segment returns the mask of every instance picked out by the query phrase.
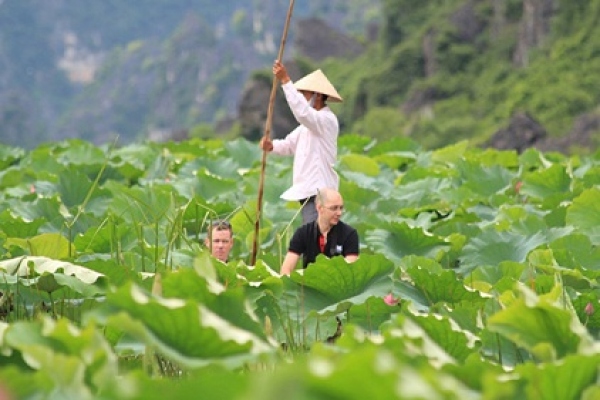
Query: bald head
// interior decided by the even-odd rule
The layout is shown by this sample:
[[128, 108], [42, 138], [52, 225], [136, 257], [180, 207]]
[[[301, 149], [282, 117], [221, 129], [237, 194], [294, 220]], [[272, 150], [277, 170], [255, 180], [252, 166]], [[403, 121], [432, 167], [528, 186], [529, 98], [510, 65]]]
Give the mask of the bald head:
[[336, 203], [341, 203], [342, 199], [341, 195], [337, 190], [330, 188], [321, 188], [323, 189], [318, 189], [316, 199], [316, 204], [322, 206], [326, 205], [331, 202]]

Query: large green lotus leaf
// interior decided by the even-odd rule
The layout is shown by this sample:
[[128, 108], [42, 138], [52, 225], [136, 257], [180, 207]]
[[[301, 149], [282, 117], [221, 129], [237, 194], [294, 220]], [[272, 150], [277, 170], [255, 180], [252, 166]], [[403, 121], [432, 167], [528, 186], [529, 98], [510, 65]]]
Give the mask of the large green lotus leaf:
[[430, 257], [436, 257], [439, 253], [448, 249], [450, 245], [444, 239], [425, 232], [422, 228], [412, 228], [406, 223], [390, 223], [366, 232], [365, 241], [367, 245], [396, 263], [400, 261], [403, 257], [410, 255], [414, 255]]
[[496, 193], [506, 190], [510, 185], [513, 178], [513, 174], [503, 167], [498, 165], [488, 166], [484, 166], [475, 160], [471, 161], [464, 161], [457, 163], [457, 167], [460, 174], [461, 185], [480, 196], [487, 197], [491, 196]]
[[147, 169], [159, 155], [159, 150], [147, 144], [128, 144], [130, 145], [115, 149], [111, 153], [111, 158], [109, 166], [117, 171], [125, 178], [131, 181], [136, 181], [144, 175]]
[[[279, 197], [291, 184], [292, 180], [291, 171], [291, 167], [286, 169], [281, 173], [274, 173], [271, 168], [267, 165], [263, 185], [263, 210], [262, 208], [263, 216], [267, 215], [272, 219], [275, 213], [280, 211], [280, 208], [272, 206], [272, 205], [289, 203]], [[250, 198], [257, 201], [257, 190], [260, 180], [258, 171], [253, 171], [242, 176], [243, 185], [239, 185], [243, 188], [243, 193], [246, 198]], [[296, 202], [288, 202], [293, 205], [299, 209], [300, 204]], [[256, 206], [252, 209], [255, 213]], [[273, 210], [268, 209], [272, 207]]]
[[46, 143], [48, 144], [43, 144], [32, 150], [23, 158], [20, 164], [23, 168], [26, 168], [39, 178], [42, 176], [46, 177], [59, 175], [65, 168], [64, 164], [60, 164], [53, 153], [55, 151], [50, 147], [54, 144]]
[[103, 291], [101, 288], [106, 285], [106, 279], [104, 275], [92, 270], [71, 263], [55, 260], [45, 257], [33, 256], [29, 256], [0, 261], [0, 271], [6, 280], [11, 276], [25, 278], [15, 280], [24, 283], [30, 282], [28, 286], [35, 285], [38, 289], [50, 293], [64, 286], [68, 287], [86, 296], [90, 296]]
[[227, 179], [238, 180], [240, 173], [239, 165], [236, 159], [228, 158], [220, 158], [216, 159], [204, 159], [202, 167], [206, 168], [212, 174], [219, 177]]
[[237, 276], [245, 278], [246, 281], [252, 284], [256, 284], [262, 282], [266, 279], [273, 277], [279, 277], [279, 274], [275, 271], [268, 265], [261, 260], [257, 260], [256, 266], [248, 266], [242, 262], [239, 263], [237, 268], [235, 269]]
[[3, 400], [18, 399], [28, 399], [39, 398], [41, 393], [50, 393], [53, 387], [53, 382], [49, 380], [42, 371], [32, 371], [24, 372], [29, 369], [27, 366], [21, 367], [16, 367], [17, 363], [13, 361], [8, 363], [0, 368], [0, 382], [2, 382], [2, 388], [0, 392], [5, 396]]
[[[205, 399], [232, 400], [240, 399], [249, 389], [250, 382], [257, 377], [252, 373], [241, 373], [237, 371], [231, 371], [222, 367], [212, 365], [192, 371], [186, 371], [185, 376], [175, 379], [156, 379], [136, 371], [135, 380], [135, 390], [130, 388], [131, 392], [136, 394], [131, 399], [155, 400], [174, 399], [190, 399], [201, 398]], [[128, 396], [124, 395], [121, 399], [126, 400]], [[112, 398], [104, 396], [107, 399]]]
[[488, 317], [487, 327], [490, 331], [498, 333], [530, 352], [539, 360], [548, 362], [562, 358], [570, 354], [576, 354], [581, 350], [589, 350], [591, 340], [585, 332], [585, 329], [578, 320], [574, 312], [569, 308], [559, 307], [559, 297], [567, 302], [560, 292], [561, 288], [557, 285], [548, 295], [538, 297], [523, 286], [519, 285], [521, 296], [509, 299], [505, 294], [502, 299], [506, 305], [504, 309]]
[[202, 264], [209, 264], [217, 274], [211, 277], [223, 285], [226, 288], [239, 286], [241, 280], [237, 273], [237, 269], [235, 266], [236, 261], [231, 261], [227, 264], [220, 261], [210, 255], [208, 251], [204, 251], [194, 258], [194, 268], [200, 276], [207, 276], [202, 272], [206, 270], [198, 267]]
[[25, 238], [34, 236], [39, 232], [39, 228], [46, 222], [42, 219], [29, 220], [19, 216], [15, 215], [8, 209], [0, 212], [0, 229], [5, 233], [7, 237], [20, 238]]
[[581, 234], [571, 234], [555, 240], [548, 244], [552, 251], [557, 262], [561, 265], [566, 267], [575, 268], [579, 267], [591, 270], [600, 271], [600, 247], [594, 246], [588, 236]]
[[592, 188], [581, 193], [581, 195], [574, 199], [572, 205], [568, 208], [566, 218], [566, 223], [576, 227], [577, 231], [582, 233], [588, 236], [593, 244], [597, 246], [600, 242], [600, 189], [596, 188]]
[[55, 259], [64, 259], [73, 255], [75, 249], [67, 239], [63, 235], [56, 233], [46, 233], [34, 237], [25, 239], [13, 238], [7, 239], [7, 245], [12, 245], [20, 247], [26, 250], [31, 256], [40, 256]]
[[[515, 366], [514, 375], [509, 377], [518, 380], [522, 395], [515, 393], [514, 398], [521, 398], [545, 400], [576, 400], [585, 399], [584, 394], [588, 388], [598, 387], [598, 365], [600, 365], [600, 356], [596, 355], [569, 355], [558, 362], [548, 363], [541, 365], [530, 362]], [[493, 391], [485, 387], [483, 394], [492, 395]]]
[[362, 304], [356, 305], [353, 306], [347, 317], [347, 322], [359, 326], [368, 332], [374, 332], [378, 331], [381, 324], [389, 320], [392, 315], [400, 311], [400, 303], [392, 304], [387, 304], [382, 297], [372, 297]]
[[431, 363], [435, 365], [443, 365], [449, 363], [463, 363], [469, 355], [478, 349], [478, 338], [471, 332], [461, 329], [459, 325], [450, 318], [434, 314], [420, 316], [409, 312], [407, 315], [400, 315], [384, 328], [383, 335], [398, 335], [398, 329], [405, 340], [410, 340], [419, 353], [427, 356]]
[[497, 231], [509, 230], [515, 233], [525, 236], [530, 236], [537, 233], [542, 233], [547, 237], [547, 241], [552, 241], [570, 234], [573, 232], [573, 227], [567, 226], [548, 227], [545, 216], [531, 207], [513, 206], [506, 207], [501, 205], [495, 220]]
[[111, 257], [100, 255], [102, 254], [93, 254], [89, 255], [82, 255], [76, 259], [76, 263], [81, 266], [99, 273], [106, 277], [106, 278], [111, 285], [118, 286], [122, 285], [130, 281], [138, 282], [141, 281], [140, 274], [131, 268], [126, 268], [118, 263], [118, 261]]
[[[566, 285], [577, 290], [584, 290], [597, 287], [597, 281], [596, 279], [600, 273], [598, 272], [589, 277], [585, 275], [583, 271], [579, 268], [571, 268], [562, 266], [558, 264], [554, 256], [554, 252], [548, 249], [547, 250], [539, 249], [531, 252], [528, 258], [528, 263], [531, 268], [535, 268], [537, 272], [541, 271], [548, 275], [560, 274], [561, 277]], [[592, 275], [591, 271], [588, 275]]]
[[392, 284], [390, 277], [394, 265], [382, 256], [362, 254], [354, 263], [348, 263], [341, 257], [326, 258], [322, 255], [318, 256], [316, 261], [304, 270], [294, 271], [291, 276], [291, 280], [284, 278], [284, 294], [282, 298], [282, 309], [302, 309], [301, 314], [307, 315], [312, 312], [322, 315], [334, 315], [347, 310], [354, 304], [362, 304], [373, 296], [382, 298], [390, 293]]
[[153, 224], [167, 218], [174, 219], [175, 207], [175, 197], [171, 186], [165, 185], [154, 185], [150, 187], [136, 187], [129, 189], [119, 187], [117, 192], [114, 192], [114, 197], [109, 211], [113, 214], [125, 219], [125, 220], [134, 224], [133, 229], [138, 223], [149, 224]]
[[[421, 145], [417, 142], [405, 136], [396, 136], [392, 138], [384, 141], [376, 142], [367, 152], [370, 156], [381, 155], [398, 152], [404, 153], [407, 157], [416, 158], [416, 153], [422, 151]], [[356, 152], [364, 152], [364, 149], [357, 149]], [[348, 135], [344, 135], [341, 137], [345, 137]]]
[[396, 267], [395, 274], [398, 278], [402, 277], [403, 272], [413, 267], [419, 267], [424, 268], [430, 272], [436, 274], [441, 273], [444, 269], [440, 263], [432, 259], [427, 257], [417, 256], [405, 256], [398, 265], [400, 268]]
[[60, 174], [58, 183], [55, 190], [59, 195], [64, 205], [70, 209], [74, 207], [83, 205], [89, 192], [93, 189], [93, 183], [85, 174], [77, 169], [73, 168], [74, 169]]
[[125, 251], [139, 246], [139, 239], [138, 232], [132, 228], [131, 224], [125, 223], [115, 218], [109, 218], [102, 223], [98, 225], [90, 227], [87, 231], [79, 233], [74, 239], [74, 244], [79, 253], [90, 253], [111, 254], [118, 250]]
[[89, 142], [76, 139], [72, 139], [65, 143], [66, 145], [57, 152], [56, 157], [57, 161], [65, 166], [68, 170], [81, 172], [87, 175], [91, 178], [95, 178], [102, 169], [107, 160], [105, 152], [99, 147]]
[[379, 166], [376, 161], [369, 157], [361, 154], [352, 153], [350, 154], [346, 154], [341, 156], [338, 161], [341, 168], [348, 171], [352, 171], [364, 174], [365, 175], [374, 177], [380, 175], [380, 170]]
[[524, 263], [520, 263], [509, 261], [505, 261], [494, 266], [490, 265], [477, 268], [470, 274], [468, 280], [472, 282], [476, 282], [479, 281], [494, 285], [502, 279], [512, 279], [513, 282], [520, 280], [527, 267]]
[[518, 169], [519, 163], [518, 155], [516, 151], [506, 150], [500, 150], [492, 148], [478, 149], [480, 148], [471, 148], [466, 159], [472, 162], [480, 163], [481, 165], [490, 166], [498, 165], [510, 169]]
[[0, 171], [4, 170], [25, 155], [25, 151], [20, 148], [8, 146], [4, 144], [0, 144]]
[[445, 178], [437, 178], [431, 177], [420, 179], [415, 181], [404, 183], [394, 188], [393, 198], [398, 200], [399, 208], [412, 207], [425, 207], [438, 204], [439, 200], [445, 198], [449, 190], [453, 188], [452, 180]]
[[359, 214], [364, 212], [365, 209], [374, 209], [378, 201], [382, 195], [380, 191], [364, 188], [352, 181], [343, 180], [340, 184], [340, 193], [343, 193], [343, 197], [345, 209], [351, 212]]
[[384, 400], [411, 399], [452, 399], [475, 400], [476, 395], [451, 376], [438, 370], [427, 364], [417, 365], [398, 356], [393, 350], [366, 341], [351, 351], [340, 351], [330, 346], [315, 345], [309, 355], [279, 368], [272, 374], [253, 381], [243, 400], [258, 399], [321, 400], [343, 399], [352, 400], [379, 399]]
[[209, 157], [213, 155], [215, 151], [221, 149], [222, 143], [220, 145], [214, 141], [207, 140], [196, 138], [192, 138], [185, 141], [173, 141], [162, 143], [160, 144], [162, 148], [169, 150], [179, 160], [194, 160], [199, 157]]
[[185, 205], [183, 213], [181, 217], [183, 226], [186, 230], [188, 235], [193, 235], [199, 238], [206, 233], [206, 229], [211, 220], [220, 219], [225, 219], [229, 220], [231, 215], [236, 211], [236, 205], [226, 201], [208, 202], [202, 198], [196, 197]]
[[[394, 176], [392, 172], [387, 170], [384, 170], [381, 175], [375, 177], [366, 175], [362, 173], [350, 171], [340, 171], [341, 188], [346, 187], [344, 182], [353, 183], [360, 188], [374, 191], [380, 194], [380, 196], [386, 196], [390, 195], [394, 189]], [[341, 194], [345, 194], [345, 190], [344, 192]]]
[[[502, 366], [484, 360], [478, 352], [474, 352], [469, 354], [462, 364], [445, 364], [442, 368], [443, 371], [452, 375], [471, 389], [477, 392], [481, 392], [485, 386], [485, 377], [495, 377], [503, 375], [504, 373]], [[491, 395], [489, 398], [493, 398]]]
[[384, 165], [393, 170], [398, 170], [402, 169], [407, 165], [413, 163], [416, 158], [415, 153], [406, 151], [391, 151], [378, 155], [374, 155], [372, 159], [380, 164]]
[[458, 271], [466, 276], [476, 268], [483, 266], [495, 266], [505, 261], [524, 262], [530, 251], [547, 242], [546, 234], [541, 233], [537, 233], [527, 237], [508, 231], [500, 232], [496, 231], [493, 227], [489, 227], [476, 237], [472, 237], [470, 241], [464, 246], [461, 257], [461, 263]]
[[[238, 366], [247, 361], [254, 360], [261, 354], [270, 353], [274, 350], [273, 343], [263, 339], [264, 335], [259, 336], [231, 322], [243, 318], [238, 315], [246, 307], [243, 296], [236, 292], [225, 296], [222, 301], [216, 301], [209, 307], [192, 299], [166, 298], [151, 295], [137, 286], [129, 284], [121, 287], [115, 292], [108, 295], [103, 307], [94, 315], [109, 324], [120, 327], [124, 331], [147, 344], [155, 347], [157, 351], [183, 366], [194, 368], [216, 363], [232, 366]], [[261, 327], [256, 321], [253, 331], [258, 331]]]
[[242, 192], [238, 189], [238, 180], [229, 178], [224, 178], [213, 174], [205, 168], [196, 171], [196, 176], [190, 178], [178, 179], [170, 185], [183, 197], [189, 199], [199, 197], [209, 202], [216, 202], [228, 200], [230, 198], [240, 197]]
[[572, 179], [568, 174], [565, 166], [557, 164], [553, 164], [548, 168], [527, 173], [525, 173], [522, 181], [522, 185], [519, 191], [520, 194], [529, 196], [534, 198], [541, 199], [554, 195], [559, 194], [561, 195], [570, 192], [570, 187]]
[[463, 159], [469, 148], [469, 143], [466, 141], [461, 141], [452, 145], [441, 148], [431, 152], [430, 157], [432, 163], [434, 163], [453, 166]]
[[[461, 280], [457, 276], [456, 272], [451, 270], [435, 271], [419, 266], [407, 268], [406, 273], [411, 282], [409, 286], [414, 286], [419, 300], [426, 299], [426, 305], [430, 306], [439, 303], [445, 303], [450, 305], [466, 301], [474, 303], [480, 303], [486, 301], [479, 292], [467, 288]], [[414, 299], [416, 294], [410, 295], [410, 292], [401, 292], [400, 295], [409, 294], [409, 299]]]
[[338, 141], [338, 146], [340, 153], [347, 152], [353, 152], [362, 153], [370, 144], [374, 144], [372, 138], [363, 135], [353, 134], [347, 134], [339, 136]]
[[502, 335], [484, 328], [480, 331], [478, 335], [481, 341], [481, 348], [480, 353], [483, 358], [493, 363], [496, 363], [506, 368], [512, 368], [518, 364], [529, 361], [534, 361], [534, 357], [531, 353], [516, 345], [513, 341]]
[[41, 375], [36, 381], [43, 384], [41, 388], [53, 393], [53, 398], [66, 398], [91, 399], [103, 389], [117, 384], [118, 367], [116, 357], [100, 331], [92, 324], [79, 329], [65, 319], [54, 320], [44, 317], [41, 321], [29, 322], [18, 321], [10, 325], [4, 332], [3, 346], [18, 351], [27, 364]]
[[32, 220], [42, 219], [46, 221], [52, 221], [58, 219], [62, 219], [64, 222], [65, 215], [67, 215], [66, 210], [61, 209], [62, 204], [57, 197], [46, 197], [42, 198], [39, 198], [32, 202], [15, 201], [10, 203], [10, 209], [13, 214], [27, 220], [34, 221]]
[[430, 309], [430, 313], [443, 316], [450, 318], [459, 325], [461, 329], [469, 331], [476, 335], [480, 334], [481, 328], [481, 321], [480, 321], [482, 310], [485, 306], [480, 302], [472, 302], [468, 300], [459, 303], [454, 303], [451, 307], [446, 304], [440, 303], [431, 307]]
[[545, 156], [542, 152], [537, 149], [533, 148], [527, 148], [523, 153], [519, 155], [519, 162], [523, 170], [535, 170], [549, 167], [551, 165], [551, 161], [547, 160]]
[[251, 333], [256, 337], [266, 342], [268, 340], [264, 332], [264, 328], [258, 324], [256, 318], [250, 311], [250, 304], [246, 301], [246, 297], [242, 288], [237, 288], [225, 290], [219, 293], [214, 293], [214, 282], [210, 288], [209, 285], [210, 279], [205, 279], [197, 274], [194, 270], [187, 270], [183, 269], [166, 275], [162, 282], [163, 294], [164, 298], [191, 299], [205, 306], [217, 315], [235, 327]]
[[580, 185], [584, 188], [590, 188], [600, 184], [600, 166], [587, 163], [586, 164], [577, 169], [574, 173], [574, 176], [578, 179], [574, 182]]
[[[241, 168], [247, 169], [252, 167], [261, 160], [261, 151], [255, 143], [247, 140], [237, 139], [236, 140], [224, 142], [224, 149], [226, 150], [226, 154]], [[239, 173], [239, 169], [235, 171]]]

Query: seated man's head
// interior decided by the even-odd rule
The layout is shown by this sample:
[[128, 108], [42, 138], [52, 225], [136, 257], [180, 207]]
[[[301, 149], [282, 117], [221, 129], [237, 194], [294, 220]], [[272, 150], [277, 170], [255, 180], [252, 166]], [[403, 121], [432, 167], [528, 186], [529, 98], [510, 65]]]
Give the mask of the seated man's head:
[[330, 226], [337, 225], [342, 215], [344, 209], [344, 205], [342, 197], [338, 191], [330, 188], [323, 188], [317, 191], [316, 204], [319, 222]]
[[205, 245], [211, 249], [211, 254], [220, 261], [227, 262], [229, 257], [229, 254], [233, 246], [233, 231], [230, 223], [226, 221], [214, 221], [211, 225], [205, 240]]

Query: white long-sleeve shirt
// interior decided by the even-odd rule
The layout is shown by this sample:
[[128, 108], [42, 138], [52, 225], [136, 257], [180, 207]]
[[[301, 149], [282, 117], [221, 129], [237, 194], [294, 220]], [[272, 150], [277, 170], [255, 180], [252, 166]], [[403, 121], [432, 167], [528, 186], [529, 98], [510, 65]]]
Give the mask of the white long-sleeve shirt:
[[273, 153], [280, 155], [294, 155], [292, 186], [281, 195], [282, 200], [301, 200], [317, 194], [317, 189], [324, 188], [332, 188], [338, 191], [339, 183], [339, 178], [333, 167], [337, 157], [337, 139], [339, 132], [339, 126], [338, 119], [328, 106], [318, 111], [311, 107], [303, 94], [296, 89], [291, 81], [282, 85], [287, 102], [293, 114], [300, 125], [283, 139], [273, 140]]

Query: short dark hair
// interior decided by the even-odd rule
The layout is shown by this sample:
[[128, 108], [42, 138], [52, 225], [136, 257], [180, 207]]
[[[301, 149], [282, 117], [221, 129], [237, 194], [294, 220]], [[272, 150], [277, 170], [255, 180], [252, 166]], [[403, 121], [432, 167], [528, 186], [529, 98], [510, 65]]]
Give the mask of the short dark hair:
[[218, 231], [223, 231], [228, 230], [233, 236], [233, 230], [232, 226], [230, 222], [226, 220], [222, 220], [218, 219], [220, 220], [212, 220], [209, 232], [209, 236], [211, 235], [213, 230], [215, 229]]

